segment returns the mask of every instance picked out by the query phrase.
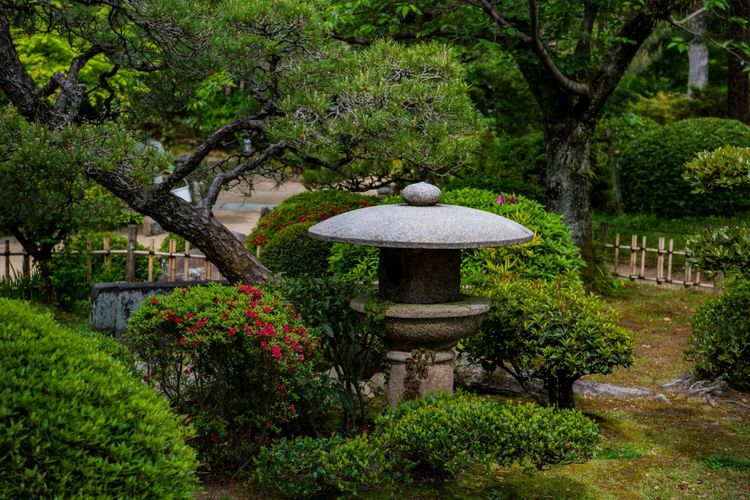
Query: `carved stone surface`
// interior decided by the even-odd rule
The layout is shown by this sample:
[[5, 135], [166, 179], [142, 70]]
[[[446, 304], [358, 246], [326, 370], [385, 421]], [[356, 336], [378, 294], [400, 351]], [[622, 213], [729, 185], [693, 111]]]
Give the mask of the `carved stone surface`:
[[401, 191], [401, 194], [407, 204], [414, 206], [429, 206], [437, 204], [441, 198], [441, 193], [440, 189], [433, 185], [424, 182], [420, 182], [415, 184], [411, 184]]
[[398, 303], [431, 304], [458, 301], [460, 297], [460, 269], [461, 259], [460, 250], [402, 249], [380, 248], [379, 289], [381, 298]]
[[[446, 349], [453, 346], [461, 338], [470, 334], [478, 328], [490, 308], [490, 302], [483, 298], [468, 298], [463, 300], [450, 303], [434, 304], [392, 304], [387, 307], [385, 313], [386, 343], [389, 349], [407, 351], [420, 347], [436, 350]], [[361, 296], [353, 299], [349, 305], [357, 312], [364, 313], [364, 305], [373, 298], [369, 296]]]
[[[427, 378], [419, 378], [419, 396], [441, 392], [452, 393], [454, 380], [452, 363], [455, 356], [453, 350], [436, 352], [434, 362], [428, 362], [427, 371]], [[387, 357], [390, 367], [387, 389], [387, 401], [390, 406], [395, 406], [404, 398], [405, 388], [404, 384], [407, 377], [406, 359], [411, 357], [411, 353], [403, 351], [388, 351]]]

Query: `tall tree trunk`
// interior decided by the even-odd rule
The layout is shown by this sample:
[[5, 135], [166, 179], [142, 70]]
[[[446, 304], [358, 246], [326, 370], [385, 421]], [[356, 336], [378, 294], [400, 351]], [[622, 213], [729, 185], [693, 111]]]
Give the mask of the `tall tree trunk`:
[[[738, 53], [736, 48], [729, 52], [728, 67], [727, 116], [750, 124], [750, 86], [749, 73], [743, 71], [748, 65]], [[731, 5], [731, 12], [733, 16], [745, 19], [750, 19], [750, 0], [732, 0]], [[738, 41], [750, 42], [750, 27], [743, 27], [737, 23], [732, 23], [730, 30], [730, 38]]]
[[573, 241], [581, 250], [586, 266], [583, 271], [584, 280], [589, 283], [594, 274], [595, 258], [590, 210], [591, 188], [590, 178], [591, 168], [590, 160], [591, 140], [593, 133], [593, 126], [575, 118], [563, 118], [559, 121], [552, 122], [548, 119], [545, 125], [545, 140], [547, 152], [547, 197], [549, 209], [563, 216], [564, 220], [571, 230]]
[[[694, 15], [688, 24], [688, 28], [693, 33], [693, 38], [689, 43], [688, 57], [689, 67], [687, 91], [689, 97], [694, 97], [696, 89], [702, 91], [708, 85], [709, 77], [709, 53], [706, 41], [706, 19], [707, 15], [704, 9], [701, 12]], [[698, 4], [696, 8], [702, 8], [702, 2], [693, 2]]]

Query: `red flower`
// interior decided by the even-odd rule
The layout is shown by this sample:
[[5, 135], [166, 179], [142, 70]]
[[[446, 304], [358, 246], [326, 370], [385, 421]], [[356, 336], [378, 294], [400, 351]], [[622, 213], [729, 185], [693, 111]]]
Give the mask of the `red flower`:
[[229, 328], [228, 333], [229, 336], [231, 337], [235, 335], [236, 333], [236, 327], [232, 326], [234, 327]]
[[228, 313], [226, 312], [222, 312], [222, 319], [226, 320], [228, 317]]
[[252, 329], [247, 325], [245, 325], [245, 331], [248, 336], [252, 335], [253, 333]]
[[191, 344], [191, 345], [193, 348], [197, 347], [197, 343], [196, 341], [192, 341]]
[[263, 313], [267, 313], [266, 314], [270, 313], [270, 308], [268, 307], [264, 307], [263, 309]]
[[196, 332], [197, 330], [198, 329], [194, 326], [190, 326], [192, 327], [188, 327], [190, 328], [188, 329], [191, 334]]
[[174, 319], [174, 323], [176, 324], [180, 324], [181, 320], [180, 320], [179, 316], [175, 316]]
[[305, 358], [303, 354], [299, 354], [298, 357], [299, 361], [301, 361], [301, 362], [305, 360]]
[[155, 304], [154, 305], [158, 304], [158, 299], [155, 297], [151, 297], [150, 300], [151, 304]]
[[264, 351], [268, 350], [267, 349], [267, 342], [266, 340], [262, 340], [261, 342], [261, 346]]
[[282, 357], [281, 349], [280, 346], [276, 345], [272, 347], [272, 357], [275, 359], [281, 359]]
[[181, 293], [183, 296], [187, 294], [188, 293], [187, 289], [183, 288], [182, 290], [181, 288]]
[[181, 336], [179, 339], [179, 342], [183, 344], [186, 343], [186, 338]]
[[257, 316], [257, 312], [256, 312], [251, 309], [247, 309], [246, 312], [246, 316], [252, 319], [256, 318]]

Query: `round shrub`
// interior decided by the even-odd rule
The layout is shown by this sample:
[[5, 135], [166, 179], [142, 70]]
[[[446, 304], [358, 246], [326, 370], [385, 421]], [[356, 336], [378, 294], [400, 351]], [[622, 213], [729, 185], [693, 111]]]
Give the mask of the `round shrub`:
[[379, 418], [376, 424], [376, 434], [403, 467], [413, 467], [457, 474], [473, 463], [494, 463], [504, 467], [515, 463], [541, 468], [546, 465], [581, 461], [590, 457], [598, 438], [598, 430], [595, 424], [576, 410], [559, 410], [527, 404], [502, 403], [489, 399], [467, 394], [449, 395], [444, 394], [428, 396], [404, 403]]
[[276, 273], [282, 273], [289, 277], [309, 276], [318, 277], [327, 274], [328, 260], [331, 250], [331, 243], [311, 238], [306, 230], [317, 222], [295, 223], [284, 228], [274, 235], [263, 247], [260, 260], [272, 271]]
[[187, 430], [158, 395], [131, 375], [125, 366], [100, 350], [101, 339], [81, 335], [58, 325], [49, 317], [36, 312], [23, 303], [0, 299], [0, 417], [0, 492], [9, 498], [35, 498], [54, 497], [77, 498], [193, 498], [196, 482], [195, 471], [197, 464], [194, 453], [185, 443]]
[[695, 363], [695, 375], [700, 378], [708, 378], [713, 379], [721, 377], [734, 387], [745, 390], [750, 389], [750, 281], [743, 280], [736, 283], [719, 296], [710, 300], [697, 310], [692, 322], [692, 345], [688, 352], [688, 358]]
[[255, 483], [288, 497], [303, 497], [325, 494], [333, 495], [344, 493], [352, 495], [372, 487], [392, 484], [397, 479], [408, 481], [415, 472], [446, 472], [456, 476], [473, 464], [521, 465], [541, 468], [548, 465], [582, 461], [590, 457], [598, 439], [598, 430], [595, 424], [575, 410], [557, 410], [527, 404], [517, 405], [460, 393], [456, 395], [429, 395], [419, 399], [402, 403], [398, 408], [390, 410], [378, 419], [372, 434], [346, 439], [337, 436], [327, 439], [302, 438], [279, 441], [261, 451], [255, 461], [256, 469], [253, 476]]
[[344, 212], [378, 204], [377, 198], [341, 190], [324, 190], [300, 193], [285, 200], [273, 210], [259, 220], [255, 228], [248, 238], [246, 244], [250, 250], [254, 246], [264, 245], [278, 232], [284, 228], [293, 224], [308, 222], [319, 222]]
[[712, 196], [692, 194], [691, 187], [683, 177], [684, 165], [700, 152], [713, 150], [726, 145], [741, 146], [750, 146], [750, 127], [738, 121], [714, 118], [694, 118], [675, 122], [644, 133], [624, 147], [621, 155], [620, 170], [625, 209], [630, 212], [652, 213], [665, 216], [702, 215], [709, 214], [730, 215], [737, 211], [749, 208], [748, 200], [739, 194], [722, 196]]
[[[521, 196], [503, 195], [481, 189], [467, 188], [443, 193], [441, 203], [459, 205], [484, 210], [513, 220], [536, 232], [533, 240], [525, 244], [489, 249], [470, 250], [463, 253], [461, 272], [463, 284], [479, 286], [498, 276], [506, 277], [551, 280], [559, 275], [576, 273], [583, 265], [579, 250], [572, 241], [569, 229], [559, 215], [547, 212], [541, 204]], [[330, 261], [330, 268], [334, 275], [367, 281], [377, 280], [378, 250], [373, 247], [334, 244]], [[388, 203], [403, 203], [402, 197], [396, 196], [384, 201]]]
[[488, 371], [500, 368], [506, 371], [542, 403], [544, 399], [536, 393], [534, 383], [541, 382], [550, 404], [565, 407], [573, 407], [573, 383], [582, 376], [595, 373], [609, 374], [617, 366], [629, 366], [632, 362], [632, 341], [628, 332], [619, 326], [617, 317], [600, 299], [586, 291], [580, 283], [561, 279], [551, 282], [523, 280], [497, 282], [482, 289], [480, 294], [492, 300], [492, 307], [479, 332], [467, 339], [463, 345], [473, 359], [481, 362]]
[[297, 438], [293, 440], [283, 439], [276, 442], [270, 447], [263, 448], [255, 459], [256, 469], [252, 477], [256, 484], [289, 498], [296, 498], [326, 495], [333, 496], [344, 494], [356, 495], [360, 491], [376, 487], [384, 487], [393, 483], [396, 477], [392, 470], [395, 465], [388, 459], [386, 450], [365, 433], [348, 439], [336, 435], [327, 439], [315, 439], [308, 437]]
[[[124, 281], [126, 276], [126, 255], [110, 255], [108, 266], [105, 262], [104, 256], [90, 253], [96, 250], [102, 250], [104, 239], [109, 237], [111, 250], [123, 250], [127, 248], [127, 238], [117, 233], [111, 232], [87, 232], [77, 234], [67, 242], [62, 252], [54, 254], [50, 266], [51, 278], [56, 294], [56, 300], [60, 306], [66, 309], [75, 308], [79, 303], [89, 301], [92, 283]], [[148, 262], [146, 258], [136, 256], [136, 279], [145, 281], [148, 276]], [[87, 261], [90, 257], [92, 264], [92, 278], [88, 279]], [[155, 265], [154, 270], [155, 277], [159, 275], [161, 271], [159, 267]], [[148, 250], [145, 246], [138, 244], [136, 250]]]
[[229, 286], [211, 285], [176, 290], [170, 295], [149, 298], [130, 317], [127, 338], [148, 366], [150, 383], [155, 383], [177, 411], [189, 415], [194, 422], [198, 434], [193, 442], [210, 465], [231, 471], [248, 460], [258, 444], [296, 417], [300, 388], [312, 377], [314, 344], [298, 316], [277, 293], [265, 291], [248, 285]]

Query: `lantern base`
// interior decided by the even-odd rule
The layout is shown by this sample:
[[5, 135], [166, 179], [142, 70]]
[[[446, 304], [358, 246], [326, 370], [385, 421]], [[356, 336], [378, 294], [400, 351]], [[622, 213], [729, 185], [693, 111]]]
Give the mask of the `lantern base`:
[[387, 403], [394, 408], [401, 401], [407, 399], [414, 399], [423, 395], [441, 392], [453, 393], [453, 362], [456, 353], [451, 349], [437, 352], [416, 350], [411, 352], [401, 351], [388, 351], [387, 358], [390, 368], [387, 386]]

